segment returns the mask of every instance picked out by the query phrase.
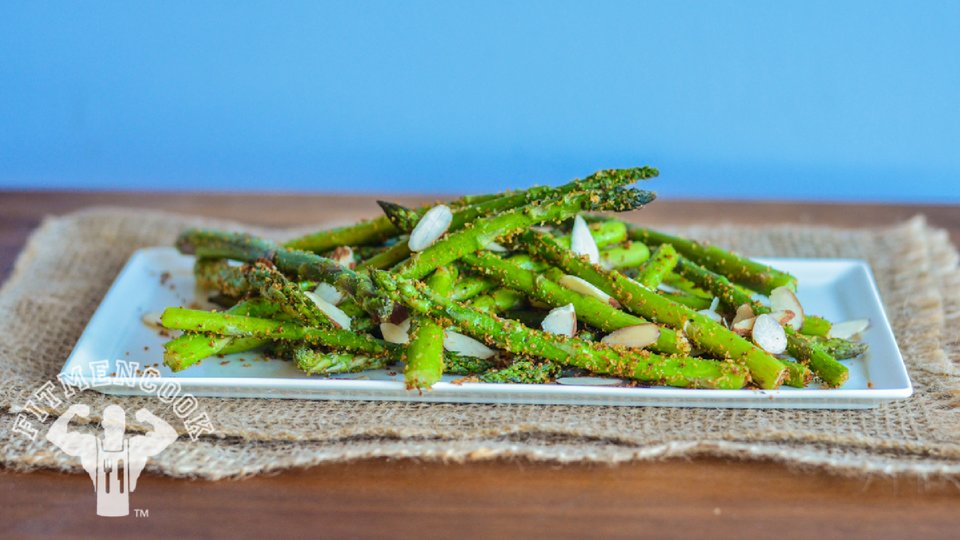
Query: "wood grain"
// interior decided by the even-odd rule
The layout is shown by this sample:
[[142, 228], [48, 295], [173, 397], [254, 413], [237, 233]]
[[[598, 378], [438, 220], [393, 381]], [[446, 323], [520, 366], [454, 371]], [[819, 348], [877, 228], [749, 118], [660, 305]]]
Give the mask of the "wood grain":
[[[373, 537], [464, 538], [515, 537], [583, 538], [588, 537], [711, 538], [956, 538], [960, 525], [960, 491], [954, 484], [928, 484], [915, 479], [846, 478], [793, 470], [776, 463], [699, 459], [627, 464], [614, 467], [499, 461], [464, 464], [427, 463], [409, 460], [372, 460], [325, 466], [239, 481], [206, 482], [177, 480], [145, 475], [132, 495], [132, 507], [149, 509], [149, 518], [96, 518], [91, 482], [85, 475], [0, 472], [0, 530], [4, 538], [83, 538], [133, 534], [145, 538], [309, 536], [364, 538]], [[8, 274], [25, 238], [44, 216], [102, 204], [155, 208], [221, 217], [274, 226], [349, 219], [377, 212], [372, 197], [339, 197], [311, 195], [265, 195], [0, 192], [0, 279]], [[948, 228], [954, 243], [960, 244], [960, 206], [906, 206], [698, 201], [659, 201], [643, 211], [642, 219], [652, 222], [809, 223], [856, 227], [894, 223], [922, 213], [936, 226]], [[407, 203], [424, 198], [393, 198]]]

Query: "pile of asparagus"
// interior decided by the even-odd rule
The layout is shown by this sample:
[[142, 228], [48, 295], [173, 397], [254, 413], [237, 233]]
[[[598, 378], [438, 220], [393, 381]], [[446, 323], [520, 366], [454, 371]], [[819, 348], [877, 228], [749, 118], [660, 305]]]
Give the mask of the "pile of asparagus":
[[654, 200], [655, 194], [629, 186], [658, 175], [655, 168], [605, 170], [563, 185], [463, 198], [419, 209], [380, 201], [384, 214], [378, 218], [297, 238], [282, 245], [246, 234], [200, 229], [185, 230], [176, 241], [181, 253], [196, 255], [195, 279], [223, 309], [210, 311], [172, 307], [163, 311], [161, 325], [184, 333], [165, 344], [165, 365], [178, 372], [206, 358], [260, 348], [293, 362], [307, 373], [321, 375], [375, 369], [401, 363], [408, 389], [429, 389], [445, 372], [484, 382], [547, 383], [562, 375], [595, 375], [629, 379], [637, 384], [718, 389], [804, 387], [817, 377], [824, 386], [837, 387], [846, 381], [849, 369], [839, 361], [863, 354], [867, 346], [851, 339], [867, 328], [865, 320], [835, 324], [804, 312], [795, 295], [795, 277], [720, 248], [628, 224], [607, 214], [635, 210]]

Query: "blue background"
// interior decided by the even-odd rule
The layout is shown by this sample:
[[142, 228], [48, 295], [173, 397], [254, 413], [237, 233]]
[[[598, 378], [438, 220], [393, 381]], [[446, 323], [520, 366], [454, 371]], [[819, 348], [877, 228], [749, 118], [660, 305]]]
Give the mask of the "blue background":
[[700, 197], [960, 201], [960, 2], [432, 2], [165, 2], [4, 2], [0, 8], [0, 187], [77, 188], [475, 192], [564, 180], [606, 167], [653, 163], [663, 174], [652, 187], [665, 196]]

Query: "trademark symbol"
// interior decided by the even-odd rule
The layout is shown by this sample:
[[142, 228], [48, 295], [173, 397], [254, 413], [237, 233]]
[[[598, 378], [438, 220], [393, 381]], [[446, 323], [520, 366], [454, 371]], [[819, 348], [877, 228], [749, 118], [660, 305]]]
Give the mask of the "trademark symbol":
[[135, 517], [140, 518], [148, 518], [149, 516], [149, 509], [142, 509], [136, 508], [135, 510], [134, 508], [134, 513]]

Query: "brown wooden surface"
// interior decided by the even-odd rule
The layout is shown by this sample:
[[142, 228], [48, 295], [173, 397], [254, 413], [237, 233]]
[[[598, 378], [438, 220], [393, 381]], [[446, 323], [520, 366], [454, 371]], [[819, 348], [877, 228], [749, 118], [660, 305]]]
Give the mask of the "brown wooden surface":
[[[324, 466], [239, 481], [205, 482], [143, 476], [131, 498], [132, 507], [150, 510], [148, 518], [97, 518], [91, 482], [86, 476], [47, 472], [24, 474], [0, 471], [0, 535], [4, 538], [55, 536], [85, 538], [127, 534], [145, 537], [290, 537], [306, 535], [328, 537], [531, 537], [570, 538], [619, 536], [661, 538], [956, 538], [960, 529], [960, 489], [951, 484], [927, 484], [915, 479], [841, 478], [817, 472], [791, 470], [777, 463], [698, 459], [629, 464], [610, 467], [498, 461], [467, 464], [449, 464], [378, 460]], [[29, 232], [46, 216], [98, 204], [156, 208], [276, 225], [348, 219], [377, 212], [372, 197], [276, 196], [119, 193], [0, 193], [0, 280], [7, 275]], [[693, 201], [659, 201], [643, 211], [645, 221], [763, 223], [796, 222], [855, 227], [894, 223], [922, 213], [935, 225], [949, 229], [954, 243], [960, 245], [960, 207]]]

